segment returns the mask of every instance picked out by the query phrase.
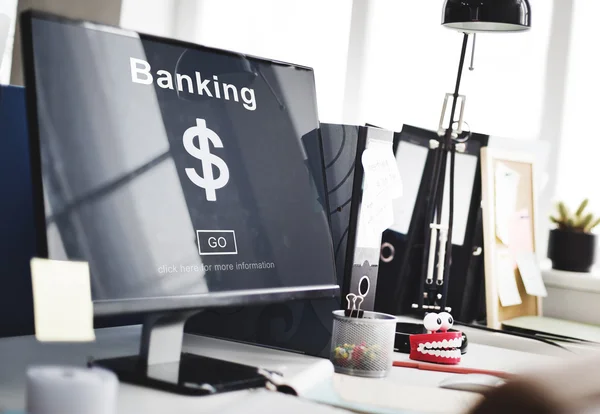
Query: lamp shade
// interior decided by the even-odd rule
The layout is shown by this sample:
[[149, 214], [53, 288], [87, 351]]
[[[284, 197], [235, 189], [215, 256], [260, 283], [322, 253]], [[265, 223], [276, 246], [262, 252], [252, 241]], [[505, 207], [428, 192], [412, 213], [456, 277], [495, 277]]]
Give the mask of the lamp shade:
[[446, 0], [443, 7], [442, 24], [446, 27], [466, 32], [495, 32], [518, 31], [528, 30], [531, 25], [531, 12], [530, 5], [528, 0]]

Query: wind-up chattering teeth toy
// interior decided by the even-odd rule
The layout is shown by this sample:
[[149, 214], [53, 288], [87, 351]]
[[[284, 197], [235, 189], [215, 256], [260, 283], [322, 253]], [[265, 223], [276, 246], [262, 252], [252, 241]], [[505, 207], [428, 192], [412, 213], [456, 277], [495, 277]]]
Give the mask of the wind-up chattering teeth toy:
[[459, 331], [448, 332], [454, 322], [452, 316], [446, 312], [440, 313], [428, 313], [424, 319], [424, 326], [428, 333], [424, 334], [416, 334], [410, 335], [410, 359], [426, 362], [454, 365], [459, 363], [461, 358], [462, 333]]

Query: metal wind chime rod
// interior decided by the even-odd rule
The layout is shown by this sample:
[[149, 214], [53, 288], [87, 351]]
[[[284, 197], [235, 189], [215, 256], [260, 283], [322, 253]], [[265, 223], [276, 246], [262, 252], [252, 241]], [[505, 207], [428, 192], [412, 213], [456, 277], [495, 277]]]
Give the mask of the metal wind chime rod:
[[[465, 33], [463, 39], [457, 78], [454, 93], [446, 95], [441, 116], [438, 134], [440, 139], [430, 141], [430, 148], [435, 150], [432, 177], [428, 194], [427, 203], [425, 238], [422, 271], [425, 276], [425, 287], [428, 304], [422, 304], [423, 310], [451, 310], [446, 307], [447, 286], [451, 265], [452, 234], [454, 207], [454, 175], [456, 143], [455, 141], [462, 132], [462, 122], [464, 111], [465, 97], [459, 94], [469, 34]], [[448, 161], [448, 155], [450, 159], [449, 174], [449, 193], [447, 222], [443, 222], [444, 218], [443, 212], [444, 192]], [[448, 127], [444, 129], [443, 124], [449, 98], [452, 102]], [[454, 122], [459, 98], [461, 102], [460, 113], [458, 122]], [[453, 130], [454, 123], [457, 123], [457, 129]]]

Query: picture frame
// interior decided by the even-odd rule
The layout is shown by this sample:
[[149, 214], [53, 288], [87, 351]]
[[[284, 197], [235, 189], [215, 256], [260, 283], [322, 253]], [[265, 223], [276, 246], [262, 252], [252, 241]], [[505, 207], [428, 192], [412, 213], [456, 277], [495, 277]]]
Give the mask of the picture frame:
[[542, 298], [528, 294], [518, 269], [516, 255], [521, 253], [532, 254], [537, 253], [536, 234], [537, 215], [538, 213], [536, 187], [537, 177], [536, 158], [534, 154], [497, 148], [486, 147], [481, 149], [483, 229], [484, 237], [484, 255], [487, 327], [501, 330], [503, 322], [522, 316], [542, 316]]

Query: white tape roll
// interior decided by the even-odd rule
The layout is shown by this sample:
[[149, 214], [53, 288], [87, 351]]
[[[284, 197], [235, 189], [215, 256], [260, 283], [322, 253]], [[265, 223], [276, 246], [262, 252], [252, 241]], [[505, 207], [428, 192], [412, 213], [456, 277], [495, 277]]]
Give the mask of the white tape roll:
[[97, 368], [89, 368], [50, 366], [40, 366], [27, 369], [27, 414], [115, 414], [118, 389], [118, 380], [115, 374], [109, 371]]

